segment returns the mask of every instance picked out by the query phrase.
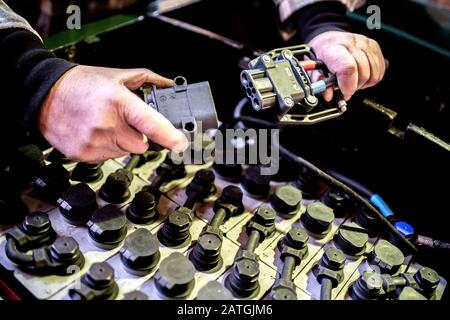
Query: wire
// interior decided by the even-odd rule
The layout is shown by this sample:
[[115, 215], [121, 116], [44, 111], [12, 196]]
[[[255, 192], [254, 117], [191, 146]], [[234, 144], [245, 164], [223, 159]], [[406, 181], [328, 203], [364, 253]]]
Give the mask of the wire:
[[363, 194], [366, 198], [370, 199], [373, 195], [374, 193], [366, 187], [352, 179], [344, 175], [333, 170], [327, 169], [326, 171], [334, 177], [339, 180], [350, 186], [361, 194]]
[[[344, 183], [335, 178], [331, 175], [325, 172], [310, 162], [291, 152], [280, 144], [276, 145], [279, 148], [280, 154], [293, 161], [309, 169], [319, 177], [330, 184], [339, 188], [346, 192], [358, 202], [368, 209], [374, 216], [377, 219], [387, 228], [390, 234], [412, 254], [418, 254], [419, 252], [417, 248], [396, 229], [369, 201]], [[278, 126], [268, 121], [246, 116], [235, 118], [235, 121], [243, 121], [271, 128], [278, 128]]]
[[332, 170], [326, 170], [326, 172], [330, 174], [337, 179], [352, 187], [354, 189], [359, 193], [363, 195], [368, 199], [369, 199], [372, 204], [382, 213], [384, 217], [388, 217], [394, 215], [393, 211], [388, 205], [382, 198], [381, 196], [373, 192], [363, 185], [346, 176]]
[[[246, 97], [245, 97], [241, 99], [236, 106], [233, 113], [233, 118], [235, 119], [241, 117], [243, 108], [244, 108], [247, 103], [251, 101]], [[237, 125], [242, 128], [245, 127], [243, 123], [242, 122], [238, 122]]]
[[416, 235], [412, 238], [415, 243], [415, 244], [421, 247], [425, 247], [432, 250], [441, 251], [450, 251], [450, 243], [443, 242], [439, 240], [433, 239], [432, 238], [421, 235]]
[[396, 240], [407, 248], [410, 253], [417, 254], [419, 253], [418, 249], [409, 241], [403, 237], [403, 236], [370, 202], [345, 184], [325, 172], [314, 165], [308, 161], [296, 155], [281, 145], [279, 145], [280, 153], [294, 162], [296, 162], [304, 166], [313, 172], [322, 179], [332, 185], [337, 187], [341, 189], [348, 194], [365, 207], [373, 214], [375, 218], [379, 220], [388, 230], [393, 236]]
[[31, 266], [33, 263], [33, 258], [32, 256], [20, 251], [17, 249], [15, 241], [11, 238], [9, 238], [6, 243], [5, 250], [5, 252], [7, 256], [11, 261], [20, 266]]

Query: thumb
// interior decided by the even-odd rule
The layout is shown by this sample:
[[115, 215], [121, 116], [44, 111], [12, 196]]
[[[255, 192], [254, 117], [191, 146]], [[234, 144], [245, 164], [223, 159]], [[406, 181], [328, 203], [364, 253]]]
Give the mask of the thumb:
[[183, 152], [189, 146], [189, 142], [183, 133], [175, 128], [164, 116], [146, 104], [140, 99], [127, 90], [123, 111], [123, 115], [126, 122], [140, 132], [148, 137], [148, 139], [167, 148], [176, 152]]
[[127, 69], [122, 71], [121, 83], [130, 90], [135, 90], [139, 88], [146, 83], [155, 85], [158, 87], [163, 88], [173, 86], [173, 80], [164, 77], [150, 70], [146, 69]]

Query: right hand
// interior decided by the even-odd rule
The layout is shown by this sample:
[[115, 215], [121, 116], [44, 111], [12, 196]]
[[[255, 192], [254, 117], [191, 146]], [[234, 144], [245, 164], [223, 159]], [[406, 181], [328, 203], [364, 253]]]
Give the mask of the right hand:
[[173, 85], [173, 81], [145, 69], [132, 69], [128, 70], [83, 66], [76, 66], [63, 75], [55, 84], [45, 99], [39, 114], [39, 129], [48, 142], [71, 160], [95, 163], [122, 156], [131, 153], [139, 154], [144, 152], [149, 148], [148, 139], [176, 152], [183, 152], [189, 144], [184, 134], [178, 130], [163, 116], [131, 92], [137, 89], [145, 83], [153, 84], [159, 87], [169, 87]]

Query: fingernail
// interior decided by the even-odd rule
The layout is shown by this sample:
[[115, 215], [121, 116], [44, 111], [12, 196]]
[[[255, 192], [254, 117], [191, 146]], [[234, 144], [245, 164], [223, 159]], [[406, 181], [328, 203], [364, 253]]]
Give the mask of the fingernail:
[[172, 149], [173, 151], [178, 152], [183, 152], [188, 148], [190, 144], [185, 134], [178, 130], [177, 129], [173, 135], [173, 141], [176, 141], [176, 143]]

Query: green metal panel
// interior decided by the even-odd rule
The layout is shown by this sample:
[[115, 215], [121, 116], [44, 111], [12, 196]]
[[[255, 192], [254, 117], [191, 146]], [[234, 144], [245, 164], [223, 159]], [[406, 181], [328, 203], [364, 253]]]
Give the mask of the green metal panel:
[[[412, 42], [444, 56], [445, 57], [450, 58], [450, 51], [446, 50], [447, 49], [441, 47], [421, 38], [387, 24], [383, 23], [381, 25], [381, 29], [387, 32], [404, 39]], [[350, 18], [361, 23], [366, 23], [367, 17], [357, 13], [353, 12], [348, 12], [347, 15]]]
[[116, 15], [111, 17], [84, 25], [81, 29], [75, 30], [69, 30], [61, 32], [44, 39], [44, 43], [47, 48], [51, 50], [56, 50], [73, 45], [80, 42], [104, 33], [130, 25], [142, 20], [143, 16], [127, 15]]

